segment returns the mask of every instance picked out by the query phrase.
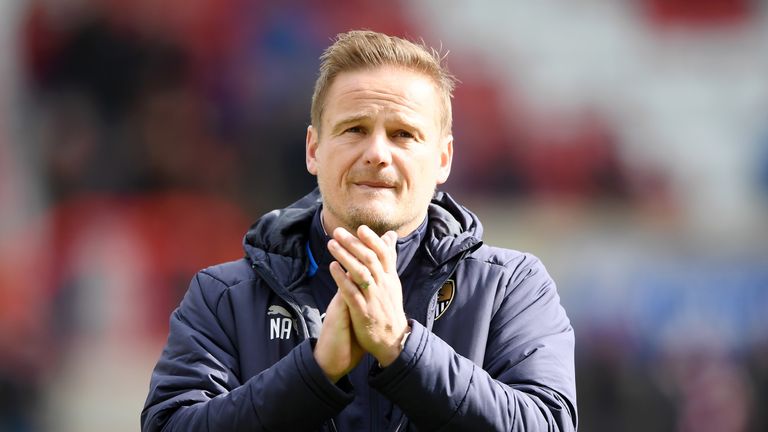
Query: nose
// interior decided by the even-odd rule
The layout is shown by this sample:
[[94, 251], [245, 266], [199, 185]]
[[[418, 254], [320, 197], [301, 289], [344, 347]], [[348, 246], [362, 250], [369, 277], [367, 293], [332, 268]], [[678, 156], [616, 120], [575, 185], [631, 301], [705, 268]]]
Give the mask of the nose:
[[382, 132], [376, 132], [369, 135], [369, 138], [365, 144], [366, 145], [363, 157], [366, 165], [379, 166], [386, 166], [391, 164], [391, 156], [390, 140], [386, 133]]

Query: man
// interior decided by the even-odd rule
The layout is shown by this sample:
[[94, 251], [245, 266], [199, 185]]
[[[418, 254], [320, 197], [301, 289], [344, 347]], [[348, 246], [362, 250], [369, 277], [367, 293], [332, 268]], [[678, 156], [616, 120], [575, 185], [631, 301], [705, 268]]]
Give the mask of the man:
[[319, 189], [289, 207], [269, 213], [256, 222], [245, 237], [246, 258], [200, 271], [171, 320], [170, 337], [153, 374], [149, 396], [141, 416], [144, 431], [327, 430], [575, 430], [577, 421], [573, 357], [574, 335], [553, 283], [540, 262], [530, 255], [483, 245], [481, 224], [474, 215], [435, 187], [448, 179], [453, 155], [450, 97], [454, 82], [436, 53], [408, 41], [369, 31], [355, 31], [340, 35], [322, 56], [306, 141], [306, 162], [309, 172], [317, 176]]

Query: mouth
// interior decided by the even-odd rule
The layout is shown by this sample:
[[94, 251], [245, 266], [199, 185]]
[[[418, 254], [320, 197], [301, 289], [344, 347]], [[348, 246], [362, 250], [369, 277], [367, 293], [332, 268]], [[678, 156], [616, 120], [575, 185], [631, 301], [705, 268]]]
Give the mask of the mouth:
[[359, 187], [375, 189], [393, 189], [396, 187], [393, 183], [377, 181], [360, 181], [358, 182], [354, 182], [355, 185]]

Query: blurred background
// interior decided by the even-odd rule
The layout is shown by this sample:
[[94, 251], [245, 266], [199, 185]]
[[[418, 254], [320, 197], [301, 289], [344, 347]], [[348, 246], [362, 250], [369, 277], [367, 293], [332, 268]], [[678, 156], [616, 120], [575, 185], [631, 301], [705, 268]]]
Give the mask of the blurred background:
[[265, 211], [292, 203], [315, 185], [304, 164], [304, 140], [319, 55], [337, 32], [363, 27], [418, 39], [450, 52], [447, 65], [461, 80], [454, 97], [455, 157], [452, 177], [444, 188], [481, 215], [488, 243], [534, 252], [549, 266], [577, 334], [577, 371], [580, 424], [582, 431], [768, 431], [768, 144], [768, 4], [761, 0], [443, 0], [401, 1], [105, 0], [0, 1], [0, 431], [137, 431], [151, 370], [165, 341], [168, 317], [197, 269], [242, 256], [241, 239], [249, 224]]

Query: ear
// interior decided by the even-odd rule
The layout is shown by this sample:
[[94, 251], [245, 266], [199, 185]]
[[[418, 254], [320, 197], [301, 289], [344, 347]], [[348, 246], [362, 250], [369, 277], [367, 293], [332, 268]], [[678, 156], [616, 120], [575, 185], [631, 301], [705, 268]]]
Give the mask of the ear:
[[453, 154], [453, 135], [447, 135], [441, 143], [440, 152], [439, 169], [437, 179], [437, 184], [442, 184], [446, 182], [450, 174]]
[[314, 129], [312, 125], [309, 125], [307, 129], [306, 142], [306, 164], [308, 172], [313, 175], [317, 175], [317, 161], [316, 154], [318, 143], [318, 132]]

